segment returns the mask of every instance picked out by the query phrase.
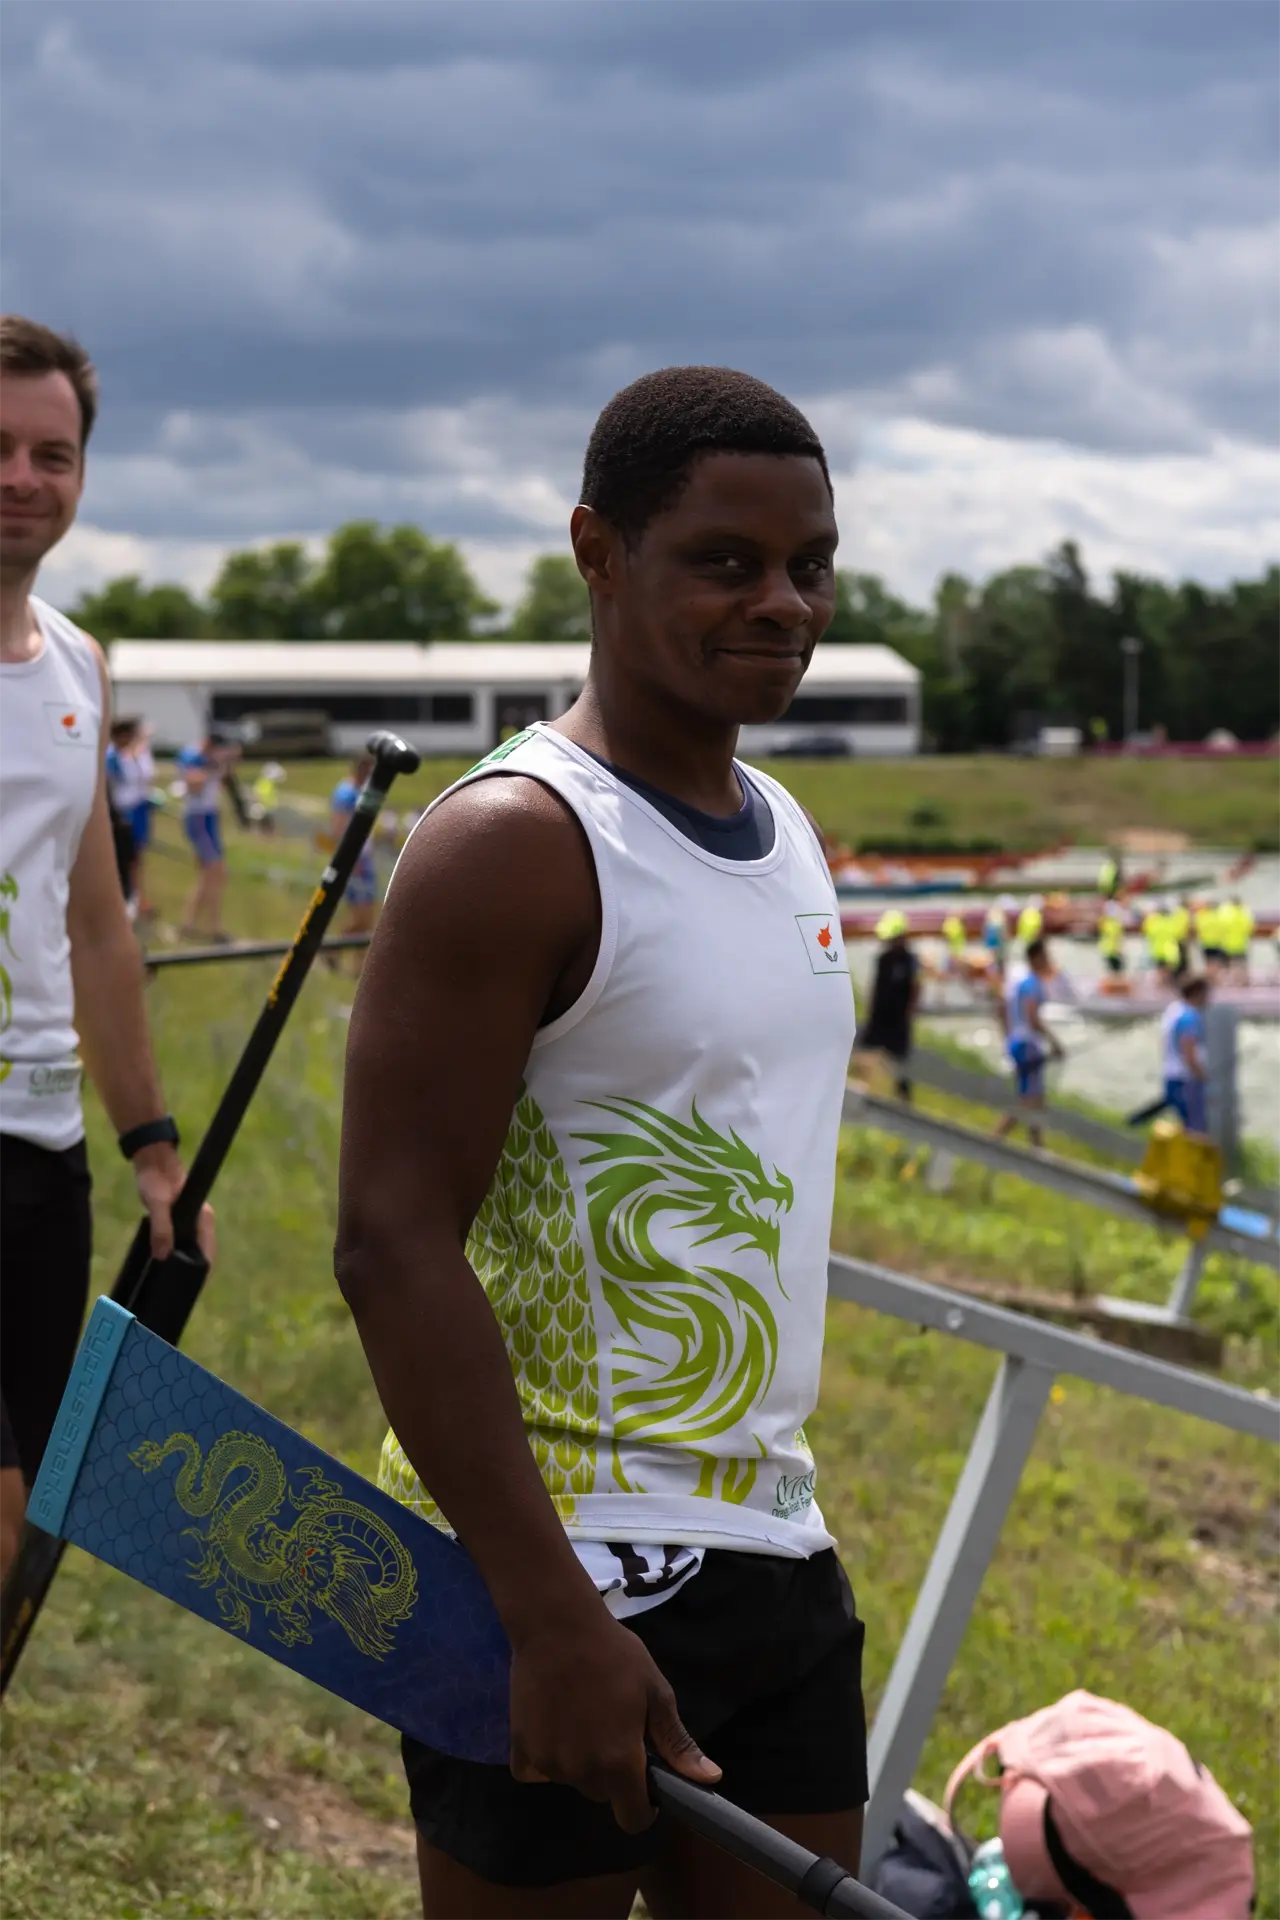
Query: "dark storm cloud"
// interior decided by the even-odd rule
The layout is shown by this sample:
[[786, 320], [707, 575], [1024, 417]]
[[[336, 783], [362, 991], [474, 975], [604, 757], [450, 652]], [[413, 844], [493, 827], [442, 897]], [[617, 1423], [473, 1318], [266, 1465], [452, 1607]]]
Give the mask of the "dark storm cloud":
[[[1275, 18], [1273, 10], [1232, 0], [1158, 6], [846, 5], [834, 0], [435, 4], [149, 4], [9, 0], [4, 78], [5, 303], [79, 329], [99, 359], [108, 396], [100, 447], [127, 464], [157, 452], [157, 420], [175, 412], [199, 417], [165, 457], [229, 477], [249, 420], [302, 463], [332, 461], [394, 496], [398, 472], [450, 466], [398, 428], [402, 409], [488, 410], [489, 431], [544, 443], [544, 465], [570, 484], [583, 420], [616, 385], [654, 363], [706, 359], [745, 365], [800, 396], [846, 395], [964, 425], [1122, 450], [1205, 447], [1216, 434], [1268, 439], [1274, 431]], [[492, 500], [476, 505], [473, 531], [500, 532], [506, 518]], [[163, 488], [154, 488], [145, 522], [166, 531]]]

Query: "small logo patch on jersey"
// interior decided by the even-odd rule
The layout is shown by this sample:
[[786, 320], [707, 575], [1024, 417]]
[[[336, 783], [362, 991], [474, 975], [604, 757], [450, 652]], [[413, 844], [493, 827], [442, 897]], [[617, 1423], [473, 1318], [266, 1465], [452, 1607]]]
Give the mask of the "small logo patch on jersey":
[[86, 747], [95, 746], [94, 731], [90, 720], [80, 709], [46, 701], [44, 704], [54, 738], [58, 743]]
[[848, 974], [848, 966], [838, 913], [818, 913], [796, 914], [795, 919], [803, 939], [811, 970], [815, 975], [832, 974]]

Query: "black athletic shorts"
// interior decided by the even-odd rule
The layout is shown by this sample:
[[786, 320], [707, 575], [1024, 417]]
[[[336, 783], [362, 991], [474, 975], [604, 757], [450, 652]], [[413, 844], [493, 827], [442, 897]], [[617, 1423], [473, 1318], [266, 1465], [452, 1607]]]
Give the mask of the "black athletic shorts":
[[52, 1150], [13, 1135], [0, 1135], [0, 1391], [10, 1428], [10, 1439], [28, 1487], [33, 1483], [65, 1388], [77, 1347], [89, 1289], [91, 1250], [91, 1183], [84, 1141], [64, 1150]]
[[[724, 1770], [720, 1792], [756, 1814], [831, 1813], [862, 1806], [868, 1797], [861, 1668], [864, 1631], [847, 1577], [831, 1549], [806, 1560], [711, 1549], [700, 1568], [669, 1600], [624, 1622], [643, 1641], [674, 1690], [682, 1719], [705, 1752]], [[640, 1868], [659, 1851], [665, 1815], [641, 1835], [628, 1835], [617, 1825], [608, 1806], [595, 1804], [565, 1786], [515, 1782], [508, 1768], [453, 1759], [405, 1737], [402, 1744], [413, 1818], [425, 1840], [490, 1883], [535, 1887]]]

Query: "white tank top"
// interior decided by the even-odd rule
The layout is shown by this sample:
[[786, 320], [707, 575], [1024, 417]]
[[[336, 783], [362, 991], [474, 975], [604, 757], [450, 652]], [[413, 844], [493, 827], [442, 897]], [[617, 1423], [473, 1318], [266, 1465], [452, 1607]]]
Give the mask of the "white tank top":
[[[467, 1251], [504, 1333], [533, 1451], [571, 1537], [808, 1555], [832, 1544], [814, 1497], [816, 1468], [802, 1428], [818, 1397], [837, 1138], [855, 1020], [833, 882], [809, 822], [781, 786], [752, 770], [776, 820], [774, 846], [759, 860], [729, 860], [702, 849], [598, 761], [541, 725], [504, 744], [466, 779], [518, 774], [538, 779], [574, 809], [593, 853], [602, 904], [596, 967], [579, 1001], [536, 1035], [499, 1167], [472, 1229]], [[380, 1484], [439, 1524], [443, 1521], [392, 1433], [384, 1445]]]
[[69, 878], [96, 793], [103, 712], [102, 686], [97, 660], [88, 637], [53, 608], [33, 597], [29, 602], [45, 642], [36, 660], [0, 664], [0, 1130], [57, 1150], [75, 1144], [83, 1133], [67, 920]]

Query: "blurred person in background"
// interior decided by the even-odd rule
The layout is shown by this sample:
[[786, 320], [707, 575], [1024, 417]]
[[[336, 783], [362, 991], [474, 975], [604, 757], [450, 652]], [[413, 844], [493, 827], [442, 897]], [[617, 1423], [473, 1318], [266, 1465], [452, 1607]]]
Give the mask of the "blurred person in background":
[[918, 958], [911, 948], [908, 922], [902, 911], [887, 910], [876, 926], [876, 936], [883, 944], [876, 963], [867, 1023], [858, 1036], [858, 1050], [883, 1052], [896, 1065], [895, 1089], [900, 1099], [910, 1101], [913, 1092], [909, 1073], [913, 1020], [920, 998], [920, 967]]
[[[97, 409], [97, 381], [80, 345], [17, 315], [0, 318], [0, 983], [0, 1549], [14, 1551], [26, 1492], [35, 1478], [72, 1363], [88, 1292], [91, 1243], [90, 1184], [81, 1101], [81, 1054], [134, 1173], [159, 1257], [172, 1249], [171, 1207], [185, 1179], [146, 1029], [143, 969], [118, 877], [104, 772], [111, 704], [105, 660], [95, 641], [32, 592], [42, 560], [72, 526], [83, 487], [85, 447]], [[201, 1223], [208, 1250], [211, 1215]]]
[[1255, 916], [1237, 893], [1220, 910], [1220, 921], [1227, 979], [1233, 984], [1248, 985], [1249, 951], [1255, 929]]
[[252, 783], [250, 810], [251, 819], [261, 832], [269, 835], [274, 833], [276, 825], [276, 811], [279, 799], [279, 787], [286, 777], [285, 769], [277, 762], [269, 761], [261, 767], [259, 774]]
[[1174, 902], [1169, 913], [1169, 932], [1172, 942], [1176, 944], [1177, 952], [1175, 967], [1175, 978], [1186, 972], [1189, 964], [1192, 927], [1192, 915], [1189, 903], [1185, 898]]
[[[344, 896], [347, 913], [339, 934], [346, 936], [372, 932], [377, 916], [377, 875], [372, 845], [367, 841], [357, 860]], [[368, 755], [358, 757], [352, 764], [350, 772], [335, 788], [332, 795], [329, 834], [331, 844], [336, 846], [355, 812], [359, 794], [373, 769], [374, 761]], [[357, 949], [351, 955], [354, 973], [359, 973], [363, 963], [363, 954]]]
[[[1011, 971], [1005, 994], [1006, 1047], [1013, 1068], [1017, 1098], [1022, 1108], [1041, 1112], [1045, 1105], [1045, 1068], [1050, 1058], [1065, 1058], [1061, 1045], [1044, 1023], [1043, 1012], [1054, 970], [1046, 941], [1036, 937], [1027, 947], [1024, 965]], [[1023, 1117], [1012, 1111], [1002, 1118], [996, 1129], [997, 1137], [1007, 1137]], [[1043, 1146], [1043, 1130], [1034, 1120], [1027, 1120], [1029, 1138], [1035, 1147]]]
[[133, 723], [129, 721], [112, 722], [104, 765], [109, 815], [118, 874], [130, 919], [137, 917], [134, 891], [135, 848], [132, 826], [126, 809], [125, 792], [126, 777], [123, 768], [121, 745], [131, 737]]
[[1123, 909], [1109, 899], [1100, 914], [1097, 926], [1097, 945], [1104, 972], [1118, 982], [1125, 972], [1125, 920]]
[[946, 976], [959, 980], [965, 980], [969, 976], [966, 955], [967, 942], [964, 922], [958, 914], [950, 913], [944, 919], [941, 930], [945, 945], [944, 969]]
[[232, 938], [222, 925], [222, 903], [226, 877], [226, 864], [221, 825], [220, 794], [236, 750], [210, 729], [199, 745], [181, 748], [176, 760], [184, 790], [184, 829], [197, 863], [197, 881], [186, 906], [181, 933], [187, 938], [228, 945]]
[[1220, 904], [1210, 898], [1199, 902], [1195, 909], [1193, 919], [1196, 940], [1200, 948], [1202, 964], [1211, 975], [1216, 975], [1226, 963], [1226, 956], [1223, 944], [1223, 931], [1222, 910]]
[[1188, 1132], [1204, 1135], [1208, 1130], [1207, 1096], [1208, 1080], [1205, 1010], [1210, 989], [1206, 979], [1198, 976], [1183, 981], [1177, 998], [1164, 1010], [1161, 1021], [1162, 1065], [1165, 1103], [1177, 1113]]
[[1033, 942], [1040, 938], [1044, 926], [1043, 901], [1039, 895], [1034, 895], [1027, 902], [1018, 915], [1016, 926], [1016, 939], [1023, 948], [1025, 954]]
[[155, 765], [149, 749], [147, 729], [136, 717], [113, 721], [106, 759], [108, 790], [113, 811], [122, 823], [129, 853], [125, 893], [135, 917], [148, 917], [152, 911], [143, 891], [144, 858], [150, 839], [151, 794]]

